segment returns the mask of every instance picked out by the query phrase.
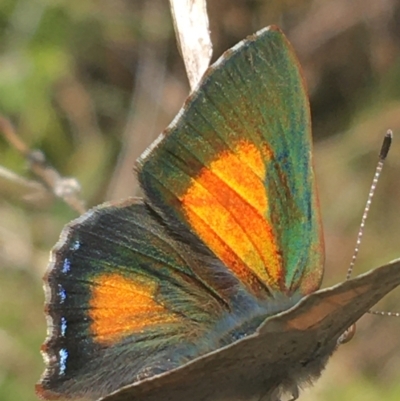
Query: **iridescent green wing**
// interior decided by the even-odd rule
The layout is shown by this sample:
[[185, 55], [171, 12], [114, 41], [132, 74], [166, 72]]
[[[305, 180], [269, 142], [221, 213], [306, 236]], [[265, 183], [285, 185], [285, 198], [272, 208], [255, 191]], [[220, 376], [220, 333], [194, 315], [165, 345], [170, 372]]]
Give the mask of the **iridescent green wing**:
[[[319, 288], [323, 270], [323, 244], [314, 175], [311, 158], [311, 136], [309, 104], [298, 61], [292, 48], [281, 31], [275, 27], [269, 27], [251, 36], [226, 52], [206, 73], [198, 88], [193, 92], [176, 118], [160, 138], [138, 161], [139, 178], [148, 203], [195, 248], [211, 254], [251, 293], [259, 298], [280, 297], [282, 293], [288, 295], [309, 293]], [[211, 285], [221, 291], [227, 291], [224, 280], [213, 277]]]

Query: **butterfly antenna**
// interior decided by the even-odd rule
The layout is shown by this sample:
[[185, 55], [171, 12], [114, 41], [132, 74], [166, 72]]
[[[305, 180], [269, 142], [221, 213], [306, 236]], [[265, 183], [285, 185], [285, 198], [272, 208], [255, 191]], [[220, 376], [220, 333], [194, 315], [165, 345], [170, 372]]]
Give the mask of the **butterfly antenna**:
[[[372, 183], [362, 217], [357, 237], [356, 245], [354, 251], [350, 265], [348, 269], [346, 278], [348, 281], [351, 277], [358, 254], [364, 230], [366, 219], [367, 219], [370, 207], [383, 166], [385, 160], [387, 156], [392, 142], [393, 134], [389, 129], [385, 135], [379, 155], [379, 160], [377, 165]], [[383, 312], [378, 312], [376, 313], [371, 311], [371, 313], [378, 314], [386, 314]]]

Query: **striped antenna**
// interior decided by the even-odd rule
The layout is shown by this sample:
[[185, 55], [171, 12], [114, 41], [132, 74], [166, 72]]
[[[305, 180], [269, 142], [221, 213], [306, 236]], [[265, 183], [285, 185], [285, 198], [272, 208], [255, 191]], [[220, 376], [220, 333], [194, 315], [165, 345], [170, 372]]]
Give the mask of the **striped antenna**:
[[[356, 245], [349, 268], [348, 269], [346, 278], [347, 280], [351, 277], [358, 254], [361, 242], [366, 221], [370, 207], [375, 191], [383, 166], [384, 162], [387, 157], [393, 138], [393, 133], [389, 129], [385, 135], [379, 155], [379, 160], [375, 172], [372, 184], [370, 189], [365, 208], [363, 213], [359, 230], [357, 237]], [[368, 313], [381, 316], [400, 317], [400, 312], [391, 312], [370, 310]], [[348, 340], [346, 335], [343, 342], [347, 342]], [[355, 325], [353, 325], [349, 328], [355, 330]], [[352, 338], [354, 334], [353, 332], [348, 336]]]
[[385, 160], [387, 156], [392, 142], [393, 134], [389, 129], [385, 135], [379, 155], [379, 160], [377, 165], [372, 183], [362, 217], [357, 237], [356, 245], [353, 254], [350, 265], [347, 272], [346, 280], [350, 279], [354, 268], [355, 262], [357, 258], [359, 251], [361, 242], [363, 235], [365, 224], [376, 188], [383, 166]]

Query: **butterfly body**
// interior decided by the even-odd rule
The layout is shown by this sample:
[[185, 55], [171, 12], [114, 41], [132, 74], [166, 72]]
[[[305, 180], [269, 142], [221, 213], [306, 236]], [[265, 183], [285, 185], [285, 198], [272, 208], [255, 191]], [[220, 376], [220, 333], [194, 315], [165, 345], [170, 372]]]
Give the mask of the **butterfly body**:
[[44, 399], [79, 399], [113, 401], [176, 401], [279, 400], [282, 392], [287, 392], [297, 399], [300, 387], [319, 376], [329, 356], [337, 346], [342, 333], [386, 293], [400, 283], [398, 262], [324, 291], [318, 291], [323, 275], [323, 242], [311, 155], [310, 115], [305, 87], [293, 50], [280, 30], [272, 26], [248, 38], [230, 50], [207, 71], [197, 90], [190, 96], [174, 121], [137, 162], [137, 171], [144, 198], [101, 205], [67, 225], [53, 251], [45, 279], [48, 336], [42, 350], [48, 366], [36, 391]]

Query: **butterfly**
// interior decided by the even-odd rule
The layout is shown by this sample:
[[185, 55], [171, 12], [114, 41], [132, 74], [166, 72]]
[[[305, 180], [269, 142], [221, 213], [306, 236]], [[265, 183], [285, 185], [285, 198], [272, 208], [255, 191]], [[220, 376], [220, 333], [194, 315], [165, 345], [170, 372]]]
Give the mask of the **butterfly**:
[[144, 196], [98, 206], [67, 225], [53, 251], [45, 278], [46, 310], [48, 334], [42, 350], [47, 367], [35, 390], [44, 399], [79, 399], [111, 401], [177, 401], [278, 400], [285, 392], [298, 399], [300, 387], [319, 377], [329, 357], [343, 340], [347, 329], [387, 293], [400, 284], [400, 259], [361, 276], [324, 290], [319, 290], [323, 274], [324, 256], [323, 238], [312, 161], [311, 125], [308, 99], [299, 63], [291, 46], [279, 28], [270, 26], [247, 38], [229, 50], [208, 69], [198, 87], [189, 97], [172, 123], [137, 161], [137, 173]]

